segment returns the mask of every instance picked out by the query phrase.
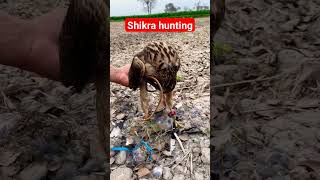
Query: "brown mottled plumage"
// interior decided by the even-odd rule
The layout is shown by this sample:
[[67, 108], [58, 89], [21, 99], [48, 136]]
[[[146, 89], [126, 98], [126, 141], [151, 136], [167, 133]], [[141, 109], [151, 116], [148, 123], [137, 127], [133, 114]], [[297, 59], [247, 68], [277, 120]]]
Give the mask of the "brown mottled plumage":
[[169, 111], [172, 107], [172, 92], [175, 87], [176, 83], [176, 78], [177, 72], [180, 67], [180, 59], [175, 49], [171, 46], [163, 42], [153, 42], [155, 43], [150, 43], [140, 52], [135, 55], [132, 61], [131, 67], [129, 73], [129, 87], [135, 90], [140, 87], [140, 93], [141, 105], [146, 117], [149, 113], [148, 106], [149, 99], [147, 95], [147, 83], [149, 83], [155, 87], [159, 90], [160, 88], [156, 82], [151, 78], [147, 77], [153, 77], [157, 79], [161, 85], [164, 94], [161, 100], [160, 105], [156, 111], [162, 110], [163, 108], [167, 108]]
[[59, 38], [60, 69], [61, 81], [67, 86], [74, 86], [78, 92], [82, 90], [85, 85], [90, 81], [95, 82], [97, 94], [96, 95], [97, 120], [100, 145], [100, 152], [104, 152], [102, 158], [109, 154], [109, 148], [106, 146], [109, 145], [108, 130], [108, 113], [110, 113], [109, 103], [107, 103], [107, 92], [109, 72], [107, 72], [109, 47], [108, 42], [109, 23], [108, 22], [109, 11], [107, 1], [101, 0], [70, 0], [70, 4], [68, 8], [66, 16], [63, 23]]
[[95, 80], [97, 68], [102, 66], [98, 60], [102, 54], [101, 52], [107, 53], [107, 35], [106, 35], [108, 26], [107, 23], [108, 10], [104, 0], [70, 0], [70, 4], [60, 33], [59, 40], [60, 63], [61, 77], [62, 82], [67, 86], [74, 86], [77, 91], [81, 91], [88, 82]]

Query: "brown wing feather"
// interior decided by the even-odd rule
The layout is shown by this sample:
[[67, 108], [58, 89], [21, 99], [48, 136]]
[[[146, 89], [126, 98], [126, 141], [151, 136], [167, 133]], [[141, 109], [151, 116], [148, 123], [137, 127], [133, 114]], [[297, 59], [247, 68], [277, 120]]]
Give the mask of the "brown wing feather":
[[137, 57], [134, 57], [129, 70], [129, 88], [135, 90], [140, 86], [141, 82], [142, 81], [145, 74], [145, 66], [143, 62]]
[[[142, 51], [135, 55], [135, 57], [132, 62], [132, 66], [129, 72], [129, 84], [130, 88], [134, 89], [134, 90], [138, 88], [143, 78], [158, 89], [159, 89], [158, 85], [151, 79], [149, 79], [145, 76], [149, 75], [153, 76], [158, 79], [163, 89], [164, 93], [170, 92], [175, 88], [177, 71], [179, 70], [180, 66], [180, 60], [176, 51], [173, 47], [166, 44], [162, 42], [156, 42], [154, 43], [149, 43]], [[143, 63], [146, 71], [142, 71]]]

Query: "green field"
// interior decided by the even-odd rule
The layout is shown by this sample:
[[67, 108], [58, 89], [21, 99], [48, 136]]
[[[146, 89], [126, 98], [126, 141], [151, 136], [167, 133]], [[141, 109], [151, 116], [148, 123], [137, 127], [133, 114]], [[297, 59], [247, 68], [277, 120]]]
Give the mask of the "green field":
[[115, 16], [111, 17], [111, 21], [122, 21], [126, 18], [162, 18], [166, 17], [173, 18], [184, 18], [182, 17], [191, 18], [206, 17], [210, 16], [210, 10], [200, 10], [198, 11], [185, 11], [170, 13], [163, 13], [147, 15], [143, 15], [125, 16]]

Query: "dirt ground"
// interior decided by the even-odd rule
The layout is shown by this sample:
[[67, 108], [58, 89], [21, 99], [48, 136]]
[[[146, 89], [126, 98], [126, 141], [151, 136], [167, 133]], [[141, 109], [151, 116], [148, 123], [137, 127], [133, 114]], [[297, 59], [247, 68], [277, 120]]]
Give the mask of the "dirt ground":
[[305, 1], [277, 0], [247, 0], [243, 1], [233, 0], [226, 0], [226, 18], [224, 23], [214, 39], [217, 44], [227, 44], [230, 50], [222, 55], [217, 55], [212, 77], [214, 81], [211, 87], [215, 102], [213, 109], [215, 113], [213, 118], [214, 126], [211, 130], [214, 137], [210, 140], [215, 151], [211, 156], [213, 163], [213, 179], [248, 179], [289, 180], [320, 179], [319, 169], [320, 159], [319, 133], [320, 125], [319, 119], [320, 115], [320, 38], [319, 34], [320, 26], [320, 1], [316, 0]]
[[[35, 74], [18, 69], [0, 65], [0, 127], [0, 180], [34, 180], [47, 179], [62, 180], [71, 179], [78, 180], [87, 179], [94, 180], [103, 179], [103, 174], [105, 171], [100, 163], [95, 160], [97, 154], [94, 150], [97, 144], [95, 134], [96, 130], [95, 93], [94, 88], [91, 84], [80, 94], [75, 94], [69, 89], [61, 85], [61, 83], [42, 78]], [[38, 16], [51, 10], [57, 6], [65, 6], [64, 1], [41, 1], [14, 0], [10, 1], [0, 1], [0, 9], [5, 11], [12, 15], [18, 16], [24, 19], [29, 19]]]
[[[181, 137], [184, 137], [183, 144], [186, 151], [190, 150], [193, 155], [193, 175], [190, 175], [190, 162], [184, 161], [180, 164], [176, 163], [169, 165], [167, 164], [175, 159], [183, 158], [184, 154], [177, 142], [171, 156], [162, 152], [165, 148], [161, 149], [157, 154], [160, 158], [153, 163], [145, 166], [152, 173], [140, 179], [151, 179], [155, 177], [152, 171], [156, 167], [161, 167], [163, 170], [163, 179], [209, 179], [209, 163], [210, 159], [209, 154], [209, 126], [210, 102], [209, 85], [210, 81], [209, 76], [210, 72], [209, 49], [209, 35], [210, 31], [209, 22], [209, 18], [200, 18], [196, 20], [196, 31], [193, 33], [128, 33], [124, 31], [124, 22], [111, 22], [111, 65], [120, 66], [131, 62], [133, 55], [142, 50], [147, 43], [161, 41], [165, 42], [177, 48], [180, 57], [182, 65], [178, 73], [181, 78], [181, 82], [177, 82], [174, 99], [174, 105], [177, 109], [177, 115], [184, 126], [181, 130], [192, 129], [197, 129], [197, 132], [191, 133], [181, 133]], [[111, 115], [113, 119], [111, 126], [111, 131], [115, 133], [119, 127], [122, 127], [120, 132], [111, 138], [111, 146], [120, 146], [126, 142], [130, 137], [129, 133], [130, 129], [140, 121], [142, 117], [142, 111], [140, 107], [139, 91], [134, 91], [116, 84], [112, 84], [111, 89]], [[125, 166], [130, 167], [129, 160], [121, 160], [122, 156], [120, 153], [113, 156], [111, 160], [115, 162], [111, 166], [115, 173], [119, 169]], [[151, 105], [154, 109], [157, 103], [158, 93], [149, 93], [151, 100]], [[168, 133], [157, 141], [166, 141], [165, 144], [169, 144], [171, 135]], [[151, 139], [149, 140], [152, 145], [158, 145]], [[138, 167], [137, 172], [143, 167]], [[168, 168], [172, 168], [171, 172]]]
[[[97, 152], [94, 151], [97, 143], [95, 134], [96, 130], [95, 93], [94, 88], [91, 84], [80, 94], [75, 94], [69, 89], [61, 85], [61, 83], [42, 78], [35, 74], [10, 67], [0, 65], [0, 143], [0, 180], [13, 180], [17, 179], [28, 180], [53, 179], [55, 180], [78, 179], [87, 179], [94, 180], [103, 179], [103, 173], [105, 172], [100, 163], [95, 160]], [[53, 9], [58, 6], [64, 6], [66, 1], [43, 1], [14, 0], [10, 1], [0, 1], [0, 9], [5, 11], [12, 15], [18, 16], [24, 19], [28, 19], [39, 16]]]
[[[41, 180], [45, 179], [60, 180], [70, 179], [75, 180], [95, 180], [102, 179], [104, 170], [96, 159], [97, 154], [94, 150], [97, 142], [95, 136], [96, 129], [95, 92], [93, 85], [87, 86], [81, 94], [75, 94], [69, 89], [61, 85], [61, 83], [42, 78], [35, 74], [10, 67], [0, 65], [0, 180]], [[209, 164], [210, 160], [209, 153], [209, 111], [209, 18], [196, 19], [197, 26], [195, 33], [165, 33], [152, 34], [124, 33], [123, 23], [111, 23], [111, 65], [120, 66], [130, 62], [134, 54], [142, 49], [145, 44], [152, 41], [164, 41], [177, 47], [182, 57], [182, 66], [178, 74], [182, 81], [177, 83], [174, 104], [177, 109], [177, 115], [184, 126], [185, 133], [179, 134], [185, 149], [193, 155], [193, 175], [190, 175], [190, 165], [186, 158], [180, 162], [183, 155], [182, 151], [177, 141], [172, 155], [157, 154], [159, 158], [152, 163], [144, 165], [150, 173], [139, 179], [154, 179], [157, 174], [153, 172], [155, 167], [160, 167], [163, 179], [209, 179]], [[111, 84], [111, 115], [112, 121], [110, 125], [112, 133], [111, 146], [122, 146], [128, 136], [128, 130], [135, 122], [139, 122], [142, 116], [139, 101], [139, 91], [133, 91], [115, 84]], [[58, 6], [65, 6], [65, 1], [56, 0], [44, 1], [12, 0], [10, 1], [0, 1], [0, 9], [25, 19], [33, 18], [49, 11]], [[139, 170], [131, 165], [128, 158], [121, 153], [112, 153], [111, 163], [112, 175], [122, 179], [137, 179]], [[154, 98], [151, 104], [155, 104], [157, 94], [153, 94]], [[171, 137], [165, 133], [166, 140]], [[116, 132], [118, 126], [121, 133]]]
[[[214, 126], [211, 131], [214, 136], [210, 141], [215, 152], [210, 156], [213, 163], [213, 179], [294, 179], [298, 180], [311, 179], [319, 179], [320, 145], [319, 123], [320, 109], [319, 63], [320, 53], [320, 4], [318, 0], [303, 1], [281, 0], [247, 0], [241, 1], [227, 0], [226, 20], [216, 36], [215, 41], [229, 45], [233, 50], [215, 58], [216, 65], [212, 71], [214, 82], [210, 87], [216, 103], [211, 110], [215, 111]], [[101, 179], [103, 170], [94, 159], [97, 153], [92, 150], [95, 145], [96, 118], [94, 100], [95, 92], [93, 86], [89, 86], [80, 94], [74, 94], [59, 83], [41, 78], [35, 74], [0, 65], [0, 179], [9, 180], [21, 179], [29, 180], [52, 179], [56, 180], [73, 179]], [[199, 127], [201, 133], [181, 135], [185, 149], [191, 150], [194, 157], [194, 174], [190, 178], [187, 160], [176, 166], [174, 170], [168, 170], [172, 157], [160, 156], [159, 162], [146, 166], [150, 172], [158, 165], [163, 171], [163, 179], [208, 179], [209, 159], [208, 123], [209, 117], [208, 87], [209, 79], [209, 32], [208, 19], [199, 19], [197, 23], [199, 28], [194, 34], [128, 34], [121, 30], [121, 24], [113, 23], [111, 27], [111, 61], [116, 67], [130, 62], [133, 55], [143, 47], [145, 43], [155, 40], [165, 40], [178, 46], [184, 58], [180, 74], [183, 80], [178, 83], [175, 98], [175, 105], [185, 127]], [[111, 140], [113, 146], [117, 146], [126, 141], [126, 132], [140, 116], [138, 93], [114, 84], [111, 89], [112, 117], [111, 129], [115, 136]], [[6, 1], [1, 0], [0, 9], [27, 19], [40, 15], [59, 5], [63, 5], [65, 1], [17, 0]], [[122, 153], [112, 155], [115, 161], [111, 164], [113, 171], [127, 176], [137, 177], [137, 171], [129, 165]], [[182, 157], [181, 149], [176, 142], [175, 157]], [[151, 174], [140, 179], [152, 179]], [[116, 127], [120, 128], [120, 133], [113, 131]]]

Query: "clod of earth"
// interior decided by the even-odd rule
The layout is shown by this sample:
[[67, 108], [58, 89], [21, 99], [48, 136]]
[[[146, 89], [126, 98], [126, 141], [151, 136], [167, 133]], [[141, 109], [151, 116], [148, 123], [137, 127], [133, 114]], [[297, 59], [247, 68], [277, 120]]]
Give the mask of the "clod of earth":
[[[319, 165], [317, 158], [319, 157], [318, 134], [319, 128], [315, 117], [319, 112], [319, 52], [319, 32], [319, 19], [318, 12], [320, 5], [317, 0], [310, 0], [308, 4], [301, 1], [288, 2], [271, 0], [267, 1], [260, 0], [254, 1], [245, 1], [227, 0], [226, 5], [226, 16], [219, 29], [214, 36], [214, 43], [228, 44], [232, 47], [232, 51], [220, 53], [220, 57], [214, 57], [215, 65], [212, 72], [214, 83], [211, 87], [216, 106], [213, 120], [214, 124], [212, 141], [216, 149], [211, 155], [214, 161], [215, 174], [213, 178], [222, 179], [315, 179], [320, 177], [316, 169]], [[314, 161], [300, 164], [299, 163], [310, 159]], [[218, 44], [217, 50], [224, 51]], [[295, 10], [298, 6], [299, 12]]]

